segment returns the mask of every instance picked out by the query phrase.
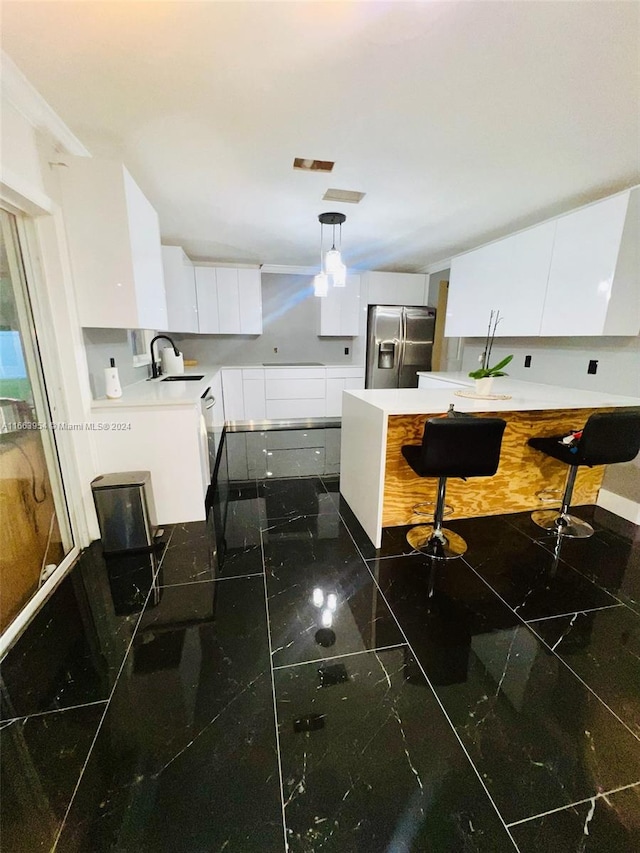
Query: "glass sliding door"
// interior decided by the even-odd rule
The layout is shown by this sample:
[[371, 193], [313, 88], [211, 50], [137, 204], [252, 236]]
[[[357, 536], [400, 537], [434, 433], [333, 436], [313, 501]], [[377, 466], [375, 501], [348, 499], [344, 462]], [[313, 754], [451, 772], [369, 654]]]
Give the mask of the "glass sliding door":
[[36, 332], [33, 320], [15, 218], [10, 214], [0, 210], [0, 589], [0, 633], [4, 632], [51, 575], [73, 546], [56, 445], [55, 426], [52, 422], [44, 384]]

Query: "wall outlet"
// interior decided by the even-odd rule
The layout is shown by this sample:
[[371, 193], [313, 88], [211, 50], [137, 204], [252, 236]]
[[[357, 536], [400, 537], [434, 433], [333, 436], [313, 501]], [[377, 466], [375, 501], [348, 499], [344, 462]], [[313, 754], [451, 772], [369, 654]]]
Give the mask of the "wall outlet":
[[526, 355], [524, 361], [524, 367], [526, 368], [530, 368], [531, 366], [532, 356], [530, 355]]
[[598, 360], [590, 360], [588, 366], [587, 374], [597, 374]]
[[349, 355], [350, 350], [349, 347], [345, 347], [344, 349], [344, 353], [345, 355]]

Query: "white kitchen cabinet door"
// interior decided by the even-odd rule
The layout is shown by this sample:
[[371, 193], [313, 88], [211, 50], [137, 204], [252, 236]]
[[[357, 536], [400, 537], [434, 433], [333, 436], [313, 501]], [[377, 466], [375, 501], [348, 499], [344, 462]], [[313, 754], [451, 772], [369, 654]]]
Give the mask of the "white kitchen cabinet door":
[[167, 321], [166, 330], [172, 332], [199, 332], [195, 275], [194, 266], [181, 247], [167, 246], [162, 246], [162, 252], [167, 310]]
[[243, 378], [244, 420], [253, 421], [264, 421], [266, 417], [265, 386], [264, 377], [260, 378]]
[[[543, 336], [584, 336], [610, 334], [638, 334], [637, 311], [619, 312], [615, 329], [607, 326], [607, 319], [615, 285], [614, 281], [630, 195], [627, 191], [571, 213], [558, 219], [541, 332]], [[634, 239], [637, 245], [638, 236], [636, 232]]]
[[262, 302], [261, 273], [259, 269], [249, 269], [239, 268], [238, 273], [238, 286], [240, 321], [240, 334], [261, 335], [263, 330], [262, 315]]
[[326, 384], [326, 400], [325, 417], [341, 417], [342, 394], [345, 380], [341, 377], [327, 377]]
[[342, 409], [342, 398], [344, 390], [355, 390], [364, 388], [364, 370], [360, 368], [327, 368], [326, 391], [326, 406], [325, 415], [328, 417], [341, 417]]
[[62, 201], [69, 254], [80, 322], [85, 327], [166, 329], [167, 317], [158, 215], [121, 162], [79, 157], [69, 159], [68, 168], [61, 170]]
[[219, 334], [238, 334], [240, 330], [240, 304], [238, 286], [238, 270], [234, 268], [217, 267], [215, 270], [217, 286], [219, 329]]
[[261, 276], [259, 269], [207, 266], [195, 266], [198, 299], [199, 327], [200, 333], [219, 334], [262, 334], [262, 309]]
[[216, 267], [195, 266], [195, 278], [197, 298], [198, 320], [198, 332], [203, 333], [216, 334], [220, 332], [216, 271]]
[[486, 337], [491, 311], [499, 311], [501, 320], [496, 329], [496, 336], [538, 336], [540, 331], [555, 232], [555, 221], [550, 221], [513, 235], [452, 259], [448, 295], [445, 333], [446, 337]]
[[268, 379], [266, 383], [266, 400], [291, 399], [324, 399], [325, 395], [325, 377], [314, 379]]
[[244, 420], [244, 406], [242, 369], [222, 369], [222, 380], [226, 420], [231, 422]]
[[344, 288], [329, 287], [327, 297], [319, 298], [320, 308], [320, 336], [353, 337], [359, 335], [360, 311], [360, 275], [348, 275]]
[[374, 271], [366, 273], [366, 278], [368, 290], [367, 300], [368, 304], [407, 305], [426, 305], [428, 293], [428, 276], [424, 274], [385, 272], [378, 272]]
[[324, 417], [326, 404], [324, 396], [321, 398], [299, 399], [267, 399], [266, 404], [266, 413], [268, 419], [302, 419]]

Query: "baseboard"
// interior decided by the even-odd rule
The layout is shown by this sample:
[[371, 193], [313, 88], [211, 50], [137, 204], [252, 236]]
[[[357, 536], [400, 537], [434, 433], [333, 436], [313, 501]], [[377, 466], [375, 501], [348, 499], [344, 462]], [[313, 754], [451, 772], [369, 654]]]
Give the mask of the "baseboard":
[[597, 505], [637, 525], [640, 525], [640, 504], [637, 502], [601, 488], [598, 495]]

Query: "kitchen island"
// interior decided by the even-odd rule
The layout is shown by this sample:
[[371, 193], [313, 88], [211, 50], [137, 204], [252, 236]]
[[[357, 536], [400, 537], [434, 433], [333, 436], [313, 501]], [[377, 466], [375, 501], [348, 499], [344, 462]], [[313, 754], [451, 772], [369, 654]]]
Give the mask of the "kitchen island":
[[[530, 448], [527, 443], [529, 437], [562, 434], [583, 426], [591, 413], [622, 408], [640, 408], [640, 398], [629, 397], [501, 378], [494, 385], [495, 394], [509, 399], [484, 399], [461, 395], [473, 394], [474, 382], [463, 374], [431, 373], [424, 378], [429, 386], [412, 389], [345, 391], [343, 396], [340, 491], [375, 546], [380, 547], [383, 527], [423, 523], [426, 519], [413, 513], [414, 504], [435, 500], [437, 479], [419, 477], [409, 468], [401, 453], [402, 444], [420, 444], [425, 422], [429, 417], [445, 414], [452, 403], [456, 411], [503, 417], [508, 422], [503, 439], [499, 469], [493, 478], [450, 479], [447, 488], [447, 503], [454, 507], [448, 518], [462, 518], [531, 510], [550, 505], [536, 496], [543, 491], [559, 490], [558, 506], [567, 473], [565, 465]], [[595, 503], [604, 473], [604, 466], [579, 469], [573, 496], [573, 505]]]

